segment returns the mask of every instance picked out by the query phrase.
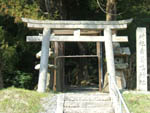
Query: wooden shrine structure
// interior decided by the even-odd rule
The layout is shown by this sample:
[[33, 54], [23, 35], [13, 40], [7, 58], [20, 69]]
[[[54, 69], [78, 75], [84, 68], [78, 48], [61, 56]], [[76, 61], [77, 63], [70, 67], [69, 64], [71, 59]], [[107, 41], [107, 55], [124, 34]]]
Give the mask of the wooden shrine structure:
[[[39, 29], [43, 30], [43, 34], [41, 34], [38, 36], [27, 36], [27, 42], [42, 42], [42, 47], [41, 52], [39, 56], [41, 56], [40, 63], [41, 64], [37, 66], [40, 68], [39, 75], [38, 88], [38, 92], [45, 92], [46, 86], [47, 73], [48, 67], [52, 67], [52, 66], [48, 64], [48, 58], [51, 53], [49, 53], [49, 50], [50, 42], [97, 42], [97, 55], [85, 56], [88, 57], [98, 57], [99, 85], [99, 89], [101, 92], [101, 74], [100, 67], [101, 69], [100, 54], [100, 42], [105, 42], [105, 46], [107, 65], [107, 71], [111, 77], [111, 79], [115, 79], [115, 72], [114, 57], [113, 46], [112, 42], [127, 42], [129, 37], [125, 36], [117, 36], [114, 32], [114, 35], [112, 31], [115, 30], [115, 31], [125, 29], [127, 28], [127, 24], [131, 23], [132, 19], [127, 20], [115, 21], [71, 21], [65, 20], [67, 21], [62, 20], [58, 21], [42, 20], [34, 20], [25, 18], [21, 18], [23, 22], [27, 23], [27, 27], [39, 30]], [[54, 75], [54, 80], [56, 80], [56, 75]], [[56, 56], [59, 57], [66, 57], [64, 56]], [[71, 56], [65, 56], [68, 57], [73, 57]], [[102, 35], [101, 34], [100, 36], [101, 32], [103, 32]], [[83, 56], [79, 56], [77, 57], [81, 57]], [[56, 68], [55, 71], [57, 71]]]

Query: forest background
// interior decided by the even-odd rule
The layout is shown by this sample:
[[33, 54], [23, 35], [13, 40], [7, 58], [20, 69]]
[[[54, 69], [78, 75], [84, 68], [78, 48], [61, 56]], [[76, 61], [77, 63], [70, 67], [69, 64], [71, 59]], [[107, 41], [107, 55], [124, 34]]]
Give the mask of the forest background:
[[[106, 6], [107, 0], [99, 0], [99, 5], [96, 0], [0, 0], [0, 88], [13, 86], [18, 87], [30, 89], [34, 89], [36, 87], [38, 80], [38, 71], [34, 70], [34, 66], [40, 62], [36, 59], [35, 54], [41, 50], [41, 43], [26, 43], [26, 35], [38, 34], [38, 32], [33, 30], [29, 30], [25, 24], [21, 20], [22, 17], [43, 20], [43, 19], [56, 20], [63, 20], [61, 19], [70, 20], [106, 20]], [[120, 46], [129, 47], [131, 51], [131, 55], [129, 59], [129, 63], [132, 63], [132, 71], [130, 77], [130, 81], [128, 81], [133, 83], [127, 88], [135, 88], [136, 74], [135, 58], [136, 50], [136, 27], [147, 27], [147, 34], [148, 50], [150, 47], [149, 41], [150, 31], [150, 0], [116, 0], [117, 8], [117, 12], [116, 14], [117, 20], [121, 20], [133, 18], [133, 22], [129, 25], [128, 29], [120, 33], [129, 36], [129, 42], [121, 44]], [[74, 55], [83, 53], [88, 54], [96, 54], [95, 43], [91, 43], [81, 44], [84, 46], [80, 52], [81, 47], [80, 44], [65, 43], [65, 54]], [[80, 74], [79, 61], [78, 59], [69, 59], [65, 61], [65, 76], [72, 75], [72, 79], [70, 84], [75, 84], [74, 77], [76, 73]], [[97, 72], [97, 68], [96, 59], [88, 59], [88, 74], [94, 76], [95, 78], [98, 77]]]

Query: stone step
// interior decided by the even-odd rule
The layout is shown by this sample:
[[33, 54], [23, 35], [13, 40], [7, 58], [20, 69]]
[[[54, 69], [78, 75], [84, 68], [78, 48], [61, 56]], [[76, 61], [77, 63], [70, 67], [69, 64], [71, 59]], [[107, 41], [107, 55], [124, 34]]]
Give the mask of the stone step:
[[67, 108], [87, 108], [100, 107], [112, 107], [112, 105], [111, 101], [65, 101], [64, 103], [64, 107]]
[[107, 94], [87, 94], [89, 95], [85, 94], [66, 94], [64, 98], [66, 101], [110, 101], [111, 99], [109, 95]]
[[92, 109], [88, 108], [68, 108], [66, 109], [65, 107], [64, 112], [65, 113], [114, 113], [114, 111], [112, 107], [109, 107], [105, 108], [90, 108]]

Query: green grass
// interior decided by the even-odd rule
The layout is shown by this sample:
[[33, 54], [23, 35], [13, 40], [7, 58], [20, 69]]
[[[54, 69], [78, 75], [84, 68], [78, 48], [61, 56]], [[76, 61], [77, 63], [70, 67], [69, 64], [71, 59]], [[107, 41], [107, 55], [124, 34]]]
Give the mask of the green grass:
[[150, 94], [142, 94], [130, 92], [128, 93], [124, 93], [123, 95], [127, 105], [131, 113], [150, 113]]
[[1, 90], [0, 91], [0, 113], [38, 113], [41, 109], [42, 111], [42, 107], [40, 103], [41, 98], [43, 98], [48, 96], [51, 94], [45, 93], [39, 93], [35, 91], [33, 91], [22, 89], [15, 88], [11, 87], [13, 88], [9, 88]]

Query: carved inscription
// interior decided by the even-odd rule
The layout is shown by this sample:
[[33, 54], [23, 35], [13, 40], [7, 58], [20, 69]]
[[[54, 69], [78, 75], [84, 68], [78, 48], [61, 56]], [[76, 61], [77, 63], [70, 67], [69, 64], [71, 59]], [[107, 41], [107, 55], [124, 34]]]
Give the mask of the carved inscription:
[[137, 54], [137, 90], [146, 91], [147, 91], [147, 51], [146, 36], [146, 28], [137, 28], [136, 35], [136, 48], [137, 52], [136, 50]]

